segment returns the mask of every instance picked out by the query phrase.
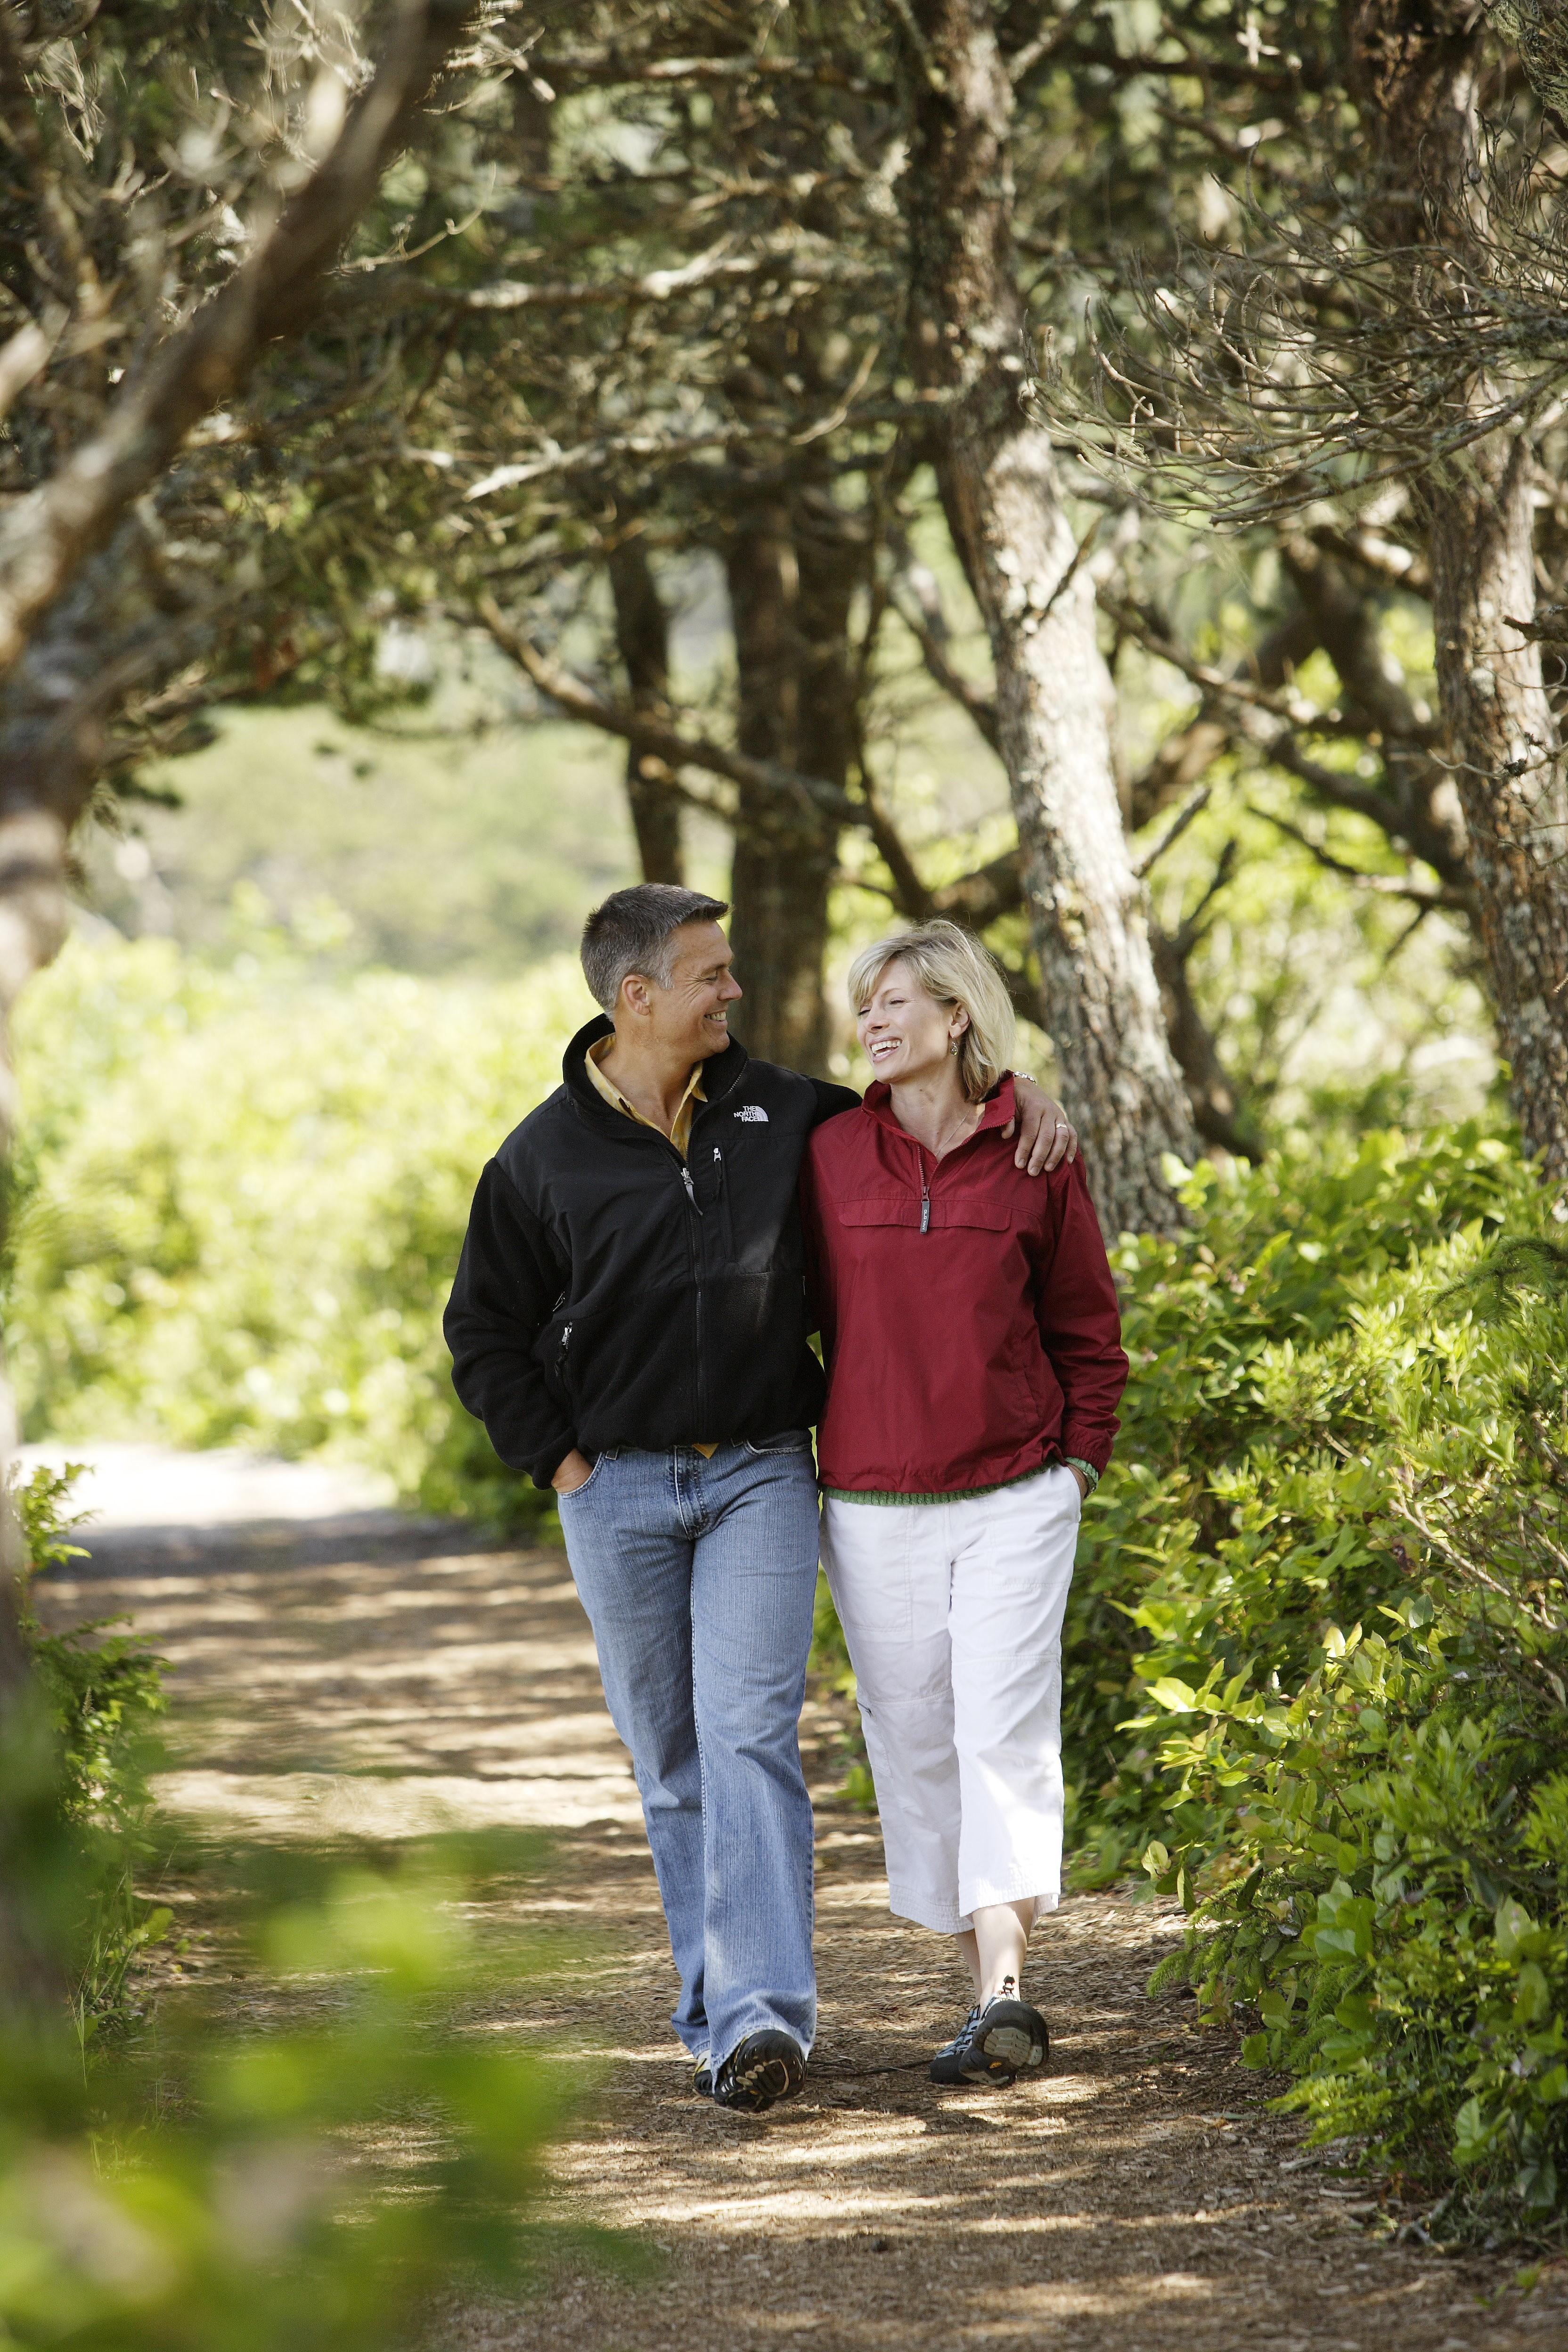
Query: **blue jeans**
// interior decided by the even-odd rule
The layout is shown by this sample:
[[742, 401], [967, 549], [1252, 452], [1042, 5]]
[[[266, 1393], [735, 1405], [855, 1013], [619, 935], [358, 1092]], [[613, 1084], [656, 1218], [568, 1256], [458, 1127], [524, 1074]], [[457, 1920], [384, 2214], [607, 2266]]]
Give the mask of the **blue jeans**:
[[808, 1435], [790, 1431], [761, 1445], [724, 1444], [708, 1459], [691, 1447], [659, 1453], [624, 1448], [602, 1453], [585, 1484], [562, 1498], [560, 1511], [572, 1572], [594, 1631], [609, 1714], [630, 1752], [682, 1992], [671, 2023], [689, 2052], [721, 2063], [750, 2032], [778, 2027], [809, 2052], [816, 2025], [813, 1931], [813, 1821], [799, 1757], [798, 1727], [812, 1629], [818, 1551], [817, 1493]]

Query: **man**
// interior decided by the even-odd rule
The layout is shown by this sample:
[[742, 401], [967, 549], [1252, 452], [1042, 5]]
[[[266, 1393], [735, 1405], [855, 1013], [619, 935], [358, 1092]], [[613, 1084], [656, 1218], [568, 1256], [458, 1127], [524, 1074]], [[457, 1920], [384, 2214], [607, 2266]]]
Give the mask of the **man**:
[[[588, 919], [581, 955], [590, 991], [605, 1010], [566, 1048], [563, 1086], [514, 1130], [482, 1172], [445, 1323], [458, 1397], [483, 1422], [501, 1459], [556, 1489], [572, 1572], [593, 1627], [611, 1717], [631, 1753], [681, 1988], [672, 2024], [695, 2061], [693, 2086], [725, 2107], [758, 2113], [799, 2090], [815, 2031], [812, 1818], [797, 1745], [818, 1563], [816, 1493], [809, 1433], [823, 1400], [823, 1375], [812, 1351], [795, 1189], [805, 1142], [814, 1125], [857, 1102], [852, 1091], [751, 1059], [726, 1025], [740, 994], [718, 900], [670, 885], [619, 890]], [[1017, 1159], [1037, 1171], [1077, 1148], [1054, 1103], [1026, 1084]]]

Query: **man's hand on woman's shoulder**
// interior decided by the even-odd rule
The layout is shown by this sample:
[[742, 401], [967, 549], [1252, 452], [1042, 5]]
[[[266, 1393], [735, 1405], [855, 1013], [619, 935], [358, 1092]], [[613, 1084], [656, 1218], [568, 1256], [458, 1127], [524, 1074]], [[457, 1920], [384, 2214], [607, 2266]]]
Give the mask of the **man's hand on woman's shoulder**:
[[1033, 1176], [1052, 1171], [1062, 1162], [1075, 1160], [1079, 1150], [1079, 1135], [1059, 1105], [1030, 1077], [1014, 1072], [1016, 1118], [1003, 1131], [1005, 1139], [1017, 1133], [1015, 1164]]

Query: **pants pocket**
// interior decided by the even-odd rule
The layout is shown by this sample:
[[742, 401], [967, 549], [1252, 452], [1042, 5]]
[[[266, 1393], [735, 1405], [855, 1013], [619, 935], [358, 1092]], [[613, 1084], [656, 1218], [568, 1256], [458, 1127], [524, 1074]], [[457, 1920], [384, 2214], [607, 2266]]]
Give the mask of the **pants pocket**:
[[599, 1478], [605, 1464], [611, 1457], [605, 1453], [602, 1453], [596, 1456], [588, 1476], [581, 1484], [563, 1494], [557, 1492], [556, 1498], [558, 1507], [587, 1493]]

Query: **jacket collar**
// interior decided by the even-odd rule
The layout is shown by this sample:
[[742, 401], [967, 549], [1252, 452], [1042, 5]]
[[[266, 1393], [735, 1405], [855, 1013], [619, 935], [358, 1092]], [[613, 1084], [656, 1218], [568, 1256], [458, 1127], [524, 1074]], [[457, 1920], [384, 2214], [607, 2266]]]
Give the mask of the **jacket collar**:
[[[596, 1015], [572, 1038], [563, 1055], [563, 1077], [567, 1090], [580, 1110], [612, 1129], [626, 1128], [635, 1134], [636, 1127], [604, 1100], [586, 1073], [585, 1060], [588, 1048], [613, 1033], [614, 1024], [603, 1013]], [[750, 1059], [738, 1039], [732, 1038], [722, 1053], [703, 1062], [703, 1094], [710, 1106], [737, 1087]]]
[[[966, 1139], [966, 1145], [989, 1129], [1004, 1128], [1016, 1114], [1013, 1074], [1005, 1072], [985, 1099], [982, 1116], [972, 1136]], [[898, 1121], [890, 1107], [891, 1087], [886, 1081], [873, 1081], [863, 1097], [863, 1108], [881, 1125], [911, 1143], [918, 1142]]]

